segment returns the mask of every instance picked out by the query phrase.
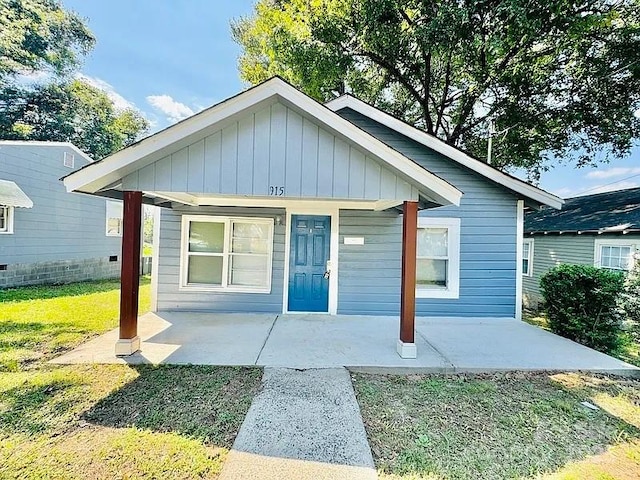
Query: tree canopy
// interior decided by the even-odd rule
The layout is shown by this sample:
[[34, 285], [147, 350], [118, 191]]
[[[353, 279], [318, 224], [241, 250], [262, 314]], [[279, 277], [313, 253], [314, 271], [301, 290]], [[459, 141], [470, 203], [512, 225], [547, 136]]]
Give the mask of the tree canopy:
[[[0, 139], [70, 141], [97, 160], [132, 143], [149, 128], [148, 121], [134, 108], [117, 109], [106, 93], [82, 80], [74, 78], [83, 56], [94, 46], [95, 38], [82, 19], [75, 13], [64, 9], [59, 0], [0, 0]], [[25, 76], [39, 78], [39, 83], [25, 81]]]
[[0, 82], [18, 74], [27, 74], [39, 72], [46, 72], [58, 75], [64, 74], [77, 67], [82, 56], [92, 49], [96, 39], [79, 16], [72, 12], [64, 10], [59, 1], [53, 0], [0, 0]]
[[489, 123], [495, 126], [492, 163], [500, 168], [519, 167], [527, 169], [533, 179], [557, 158], [571, 159], [581, 165], [605, 161], [627, 155], [640, 134], [640, 4], [639, 0], [549, 0], [542, 2], [513, 0], [258, 0], [252, 15], [232, 22], [232, 35], [243, 51], [238, 64], [242, 79], [255, 84], [278, 74], [322, 102], [346, 91], [482, 159], [486, 158]]
[[8, 87], [0, 91], [0, 138], [9, 139], [58, 141], [69, 141], [95, 158], [101, 158], [123, 148], [136, 140], [140, 132], [145, 131], [148, 127], [148, 123], [139, 113], [132, 109], [118, 111], [106, 93], [78, 79], [70, 81], [50, 84], [30, 88]]

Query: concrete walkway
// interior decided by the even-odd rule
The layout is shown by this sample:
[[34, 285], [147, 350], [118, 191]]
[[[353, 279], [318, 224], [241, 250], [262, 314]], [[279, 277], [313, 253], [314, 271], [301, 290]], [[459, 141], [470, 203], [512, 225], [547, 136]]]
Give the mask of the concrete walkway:
[[141, 352], [126, 358], [114, 357], [117, 329], [109, 332], [56, 359], [52, 363], [153, 363], [231, 365], [253, 365], [304, 369], [346, 367], [356, 370], [384, 373], [429, 373], [484, 372], [511, 370], [578, 370], [640, 376], [638, 368], [523, 322], [508, 319], [450, 318], [417, 318], [416, 323], [416, 342], [419, 356], [415, 359], [401, 359], [396, 352], [399, 324], [398, 318], [367, 316], [220, 314], [185, 312], [165, 312], [143, 315], [139, 321], [139, 334], [142, 340]]
[[300, 371], [282, 368], [265, 368], [261, 390], [254, 399], [223, 468], [220, 480], [260, 479], [264, 480], [291, 478], [303, 480], [372, 480], [377, 478], [376, 472], [357, 401], [352, 386], [349, 373], [343, 368]]

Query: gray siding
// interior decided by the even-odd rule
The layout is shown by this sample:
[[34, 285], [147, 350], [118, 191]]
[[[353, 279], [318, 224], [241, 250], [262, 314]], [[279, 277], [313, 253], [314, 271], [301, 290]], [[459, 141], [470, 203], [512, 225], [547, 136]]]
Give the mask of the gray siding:
[[[342, 110], [340, 114], [368, 132], [415, 161], [431, 172], [445, 179], [464, 193], [459, 207], [450, 206], [422, 211], [420, 216], [445, 217], [457, 217], [461, 219], [460, 274], [460, 294], [458, 299], [417, 299], [417, 314], [425, 316], [468, 316], [511, 317], [515, 316], [516, 236], [516, 213], [517, 197], [439, 154], [392, 130], [350, 110]], [[341, 245], [340, 272], [341, 287], [339, 309], [344, 313], [399, 314], [401, 217], [394, 219], [367, 212], [356, 214], [341, 212], [341, 232], [357, 235], [359, 231], [365, 232], [365, 245], [356, 253], [358, 247]], [[371, 268], [371, 258], [376, 258], [377, 267]], [[380, 218], [378, 226], [371, 225], [374, 218]]]
[[597, 236], [584, 234], [580, 235], [572, 234], [550, 235], [526, 235], [525, 238], [534, 238], [534, 254], [532, 276], [523, 276], [523, 299], [525, 306], [535, 308], [542, 299], [539, 287], [540, 278], [552, 268], [561, 264], [579, 264], [594, 265], [595, 238], [602, 239], [623, 238], [630, 241], [640, 238], [640, 235], [610, 236]]
[[418, 192], [414, 187], [364, 152], [280, 103], [277, 103], [265, 109], [246, 116], [228, 126], [125, 177], [122, 189], [165, 192], [186, 192], [195, 194], [271, 196], [270, 187], [284, 187], [284, 197], [305, 198], [376, 200], [409, 200], [418, 198]]
[[284, 266], [285, 225], [274, 225], [274, 237], [271, 293], [256, 293], [197, 292], [179, 289], [181, 239], [182, 214], [207, 214], [211, 215], [261, 217], [273, 218], [277, 215], [285, 216], [284, 210], [251, 208], [190, 208], [187, 207], [173, 210], [161, 209], [161, 219], [158, 274], [158, 310], [183, 310], [225, 312], [265, 312], [282, 313]]
[[[0, 178], [13, 181], [32, 199], [34, 205], [32, 209], [15, 208], [14, 233], [10, 235], [0, 235], [0, 264], [16, 265], [31, 265], [41, 262], [108, 258], [111, 254], [120, 256], [121, 242], [120, 237], [106, 237], [105, 232], [106, 204], [104, 199], [85, 195], [67, 193], [59, 178], [73, 171], [63, 165], [63, 152], [75, 153], [70, 149], [61, 145], [10, 145], [0, 143]], [[75, 154], [75, 169], [79, 168], [88, 162]]]

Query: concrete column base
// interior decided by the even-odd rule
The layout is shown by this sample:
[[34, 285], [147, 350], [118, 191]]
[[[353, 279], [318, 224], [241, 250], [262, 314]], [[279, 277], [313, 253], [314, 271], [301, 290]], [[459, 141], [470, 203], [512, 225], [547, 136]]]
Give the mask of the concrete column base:
[[415, 343], [405, 343], [398, 339], [397, 346], [397, 352], [400, 357], [406, 359], [413, 359], [417, 358], [417, 348]]
[[115, 349], [115, 356], [128, 356], [140, 350], [140, 337], [136, 336], [130, 339], [120, 339], [116, 342]]

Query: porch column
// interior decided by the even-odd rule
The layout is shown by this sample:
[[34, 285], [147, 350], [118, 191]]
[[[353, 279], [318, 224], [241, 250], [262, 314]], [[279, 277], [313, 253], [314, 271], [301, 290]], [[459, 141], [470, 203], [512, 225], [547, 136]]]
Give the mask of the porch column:
[[415, 314], [416, 270], [417, 236], [418, 202], [404, 201], [403, 207], [402, 265], [400, 321], [400, 336], [397, 346], [397, 352], [403, 358], [416, 358], [417, 352], [415, 341]]
[[123, 356], [131, 355], [140, 349], [140, 340], [137, 333], [137, 323], [139, 296], [140, 259], [142, 206], [142, 191], [124, 191], [122, 248], [121, 263], [121, 283], [120, 306], [119, 339], [116, 344], [116, 356]]

